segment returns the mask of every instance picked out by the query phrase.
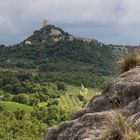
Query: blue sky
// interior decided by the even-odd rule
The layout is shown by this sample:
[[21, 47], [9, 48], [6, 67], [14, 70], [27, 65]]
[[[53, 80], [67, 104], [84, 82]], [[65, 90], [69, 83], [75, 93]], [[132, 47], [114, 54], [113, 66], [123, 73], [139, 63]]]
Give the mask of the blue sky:
[[87, 37], [91, 37], [96, 39], [104, 43], [121, 44], [128, 44], [139, 45], [140, 43], [140, 0], [0, 0], [0, 44], [12, 44], [17, 43], [21, 41], [27, 37], [32, 34], [33, 31], [42, 27], [42, 21], [47, 18], [53, 24], [60, 27], [64, 30], [74, 35], [78, 36]]

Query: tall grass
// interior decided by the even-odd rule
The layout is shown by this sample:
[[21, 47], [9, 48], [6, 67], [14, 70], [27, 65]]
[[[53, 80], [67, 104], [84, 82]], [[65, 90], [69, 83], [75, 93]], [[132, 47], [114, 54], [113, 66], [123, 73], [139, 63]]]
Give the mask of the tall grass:
[[122, 73], [134, 68], [134, 67], [139, 66], [140, 66], [140, 49], [136, 49], [134, 50], [130, 51], [132, 52], [128, 51], [130, 52], [125, 52], [119, 62], [121, 69], [121, 71]]
[[125, 117], [118, 113], [118, 115], [116, 112], [115, 117], [112, 117], [107, 125], [103, 135], [103, 139], [101, 140], [140, 140], [139, 138], [139, 134], [133, 130], [133, 125], [127, 121], [127, 119]]

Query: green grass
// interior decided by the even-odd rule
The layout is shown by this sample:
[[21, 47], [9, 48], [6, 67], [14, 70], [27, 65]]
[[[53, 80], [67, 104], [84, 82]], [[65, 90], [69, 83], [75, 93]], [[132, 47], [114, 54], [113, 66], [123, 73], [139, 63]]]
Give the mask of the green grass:
[[19, 109], [23, 109], [28, 112], [31, 112], [33, 108], [29, 106], [22, 104], [14, 102], [6, 101], [0, 101], [0, 104], [3, 104], [6, 108], [8, 111], [14, 111], [18, 109], [19, 107]]
[[[67, 87], [67, 93], [65, 95], [61, 96], [62, 97], [58, 99], [59, 101], [59, 106], [64, 109], [66, 109], [70, 111], [73, 111], [79, 109], [83, 106], [83, 102], [80, 101], [77, 97], [78, 94], [79, 96], [81, 87], [76, 87], [69, 85]], [[88, 91], [85, 97], [85, 98], [87, 101], [88, 102], [94, 95], [95, 97], [95, 95], [97, 91], [97, 89], [88, 88]]]
[[[67, 85], [67, 94], [70, 95], [78, 95], [80, 92], [81, 87], [77, 87], [69, 85]], [[85, 98], [88, 100], [89, 100], [95, 95], [98, 90], [94, 88], [88, 88], [88, 92]]]
[[[80, 93], [80, 91], [81, 87], [77, 87], [69, 85], [67, 85], [67, 92], [58, 99], [59, 103], [59, 105], [61, 108], [69, 111], [72, 112], [75, 110], [82, 108], [83, 104], [83, 102], [78, 99], [77, 95], [81, 94]], [[6, 101], [0, 101], [0, 104], [2, 104], [6, 107], [8, 111], [14, 111], [18, 109], [18, 108], [23, 109], [28, 112], [31, 112], [33, 108], [30, 106], [14, 102]], [[87, 102], [95, 95], [97, 91], [96, 89], [88, 88], [88, 91], [85, 97], [85, 98], [87, 101]], [[38, 104], [40, 105], [38, 106], [47, 106], [47, 102], [42, 102]]]
[[135, 140], [140, 140], [140, 133], [136, 138]]
[[88, 100], [86, 101], [90, 101], [92, 97], [96, 95], [97, 92], [99, 92], [98, 89], [88, 88], [88, 92], [86, 96], [84, 97]]
[[[81, 94], [80, 93], [80, 91], [81, 87], [77, 87], [69, 85], [67, 85], [66, 89], [67, 87], [67, 89], [66, 93], [59, 98], [58, 97], [59, 104], [58, 106], [65, 110], [70, 111], [68, 112], [73, 112], [75, 110], [82, 108], [83, 104], [83, 102], [78, 99], [77, 95]], [[88, 87], [88, 91], [85, 97], [84, 97], [88, 103], [88, 100], [89, 102], [91, 98], [96, 95], [97, 90], [98, 91], [97, 89], [89, 88]], [[42, 102], [38, 104], [40, 107], [43, 106], [47, 106], [47, 102]]]

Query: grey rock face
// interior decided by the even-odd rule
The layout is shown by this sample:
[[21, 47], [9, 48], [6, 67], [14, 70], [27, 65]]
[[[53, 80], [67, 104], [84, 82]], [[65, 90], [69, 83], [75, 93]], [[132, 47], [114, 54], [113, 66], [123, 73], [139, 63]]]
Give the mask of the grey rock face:
[[78, 119], [67, 122], [55, 127], [48, 129], [45, 137], [45, 140], [96, 140], [94, 139], [99, 140], [101, 139], [101, 135], [103, 128], [104, 130], [105, 125], [109, 119], [108, 115], [109, 116], [113, 115], [113, 112], [112, 111], [108, 112], [92, 113], [88, 113], [84, 115]]
[[[101, 95], [96, 96], [90, 101], [86, 107], [80, 110], [73, 113], [72, 118], [73, 120], [54, 127], [47, 130], [46, 133], [44, 140], [100, 140], [101, 138], [102, 130], [104, 129], [105, 125], [114, 113], [115, 112], [111, 110], [116, 110], [124, 114], [128, 119], [129, 120], [135, 123], [140, 117], [140, 68], [135, 68], [131, 70], [120, 75], [115, 81], [108, 85], [102, 93]], [[140, 130], [139, 125], [136, 129], [139, 131]]]

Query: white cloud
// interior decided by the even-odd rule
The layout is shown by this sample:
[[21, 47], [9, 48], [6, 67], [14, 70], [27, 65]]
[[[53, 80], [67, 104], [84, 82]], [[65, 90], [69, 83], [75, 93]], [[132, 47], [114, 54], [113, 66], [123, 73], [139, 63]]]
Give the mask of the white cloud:
[[115, 43], [140, 44], [139, 35], [140, 37], [140, 8], [139, 10], [140, 1], [136, 0], [78, 0], [1, 0], [0, 3], [0, 43], [7, 43], [19, 41], [24, 38], [37, 28], [41, 27], [41, 23], [43, 19], [49, 19], [53, 23], [59, 25], [68, 31], [72, 33], [77, 35], [88, 36], [93, 36], [98, 39], [105, 42]]

